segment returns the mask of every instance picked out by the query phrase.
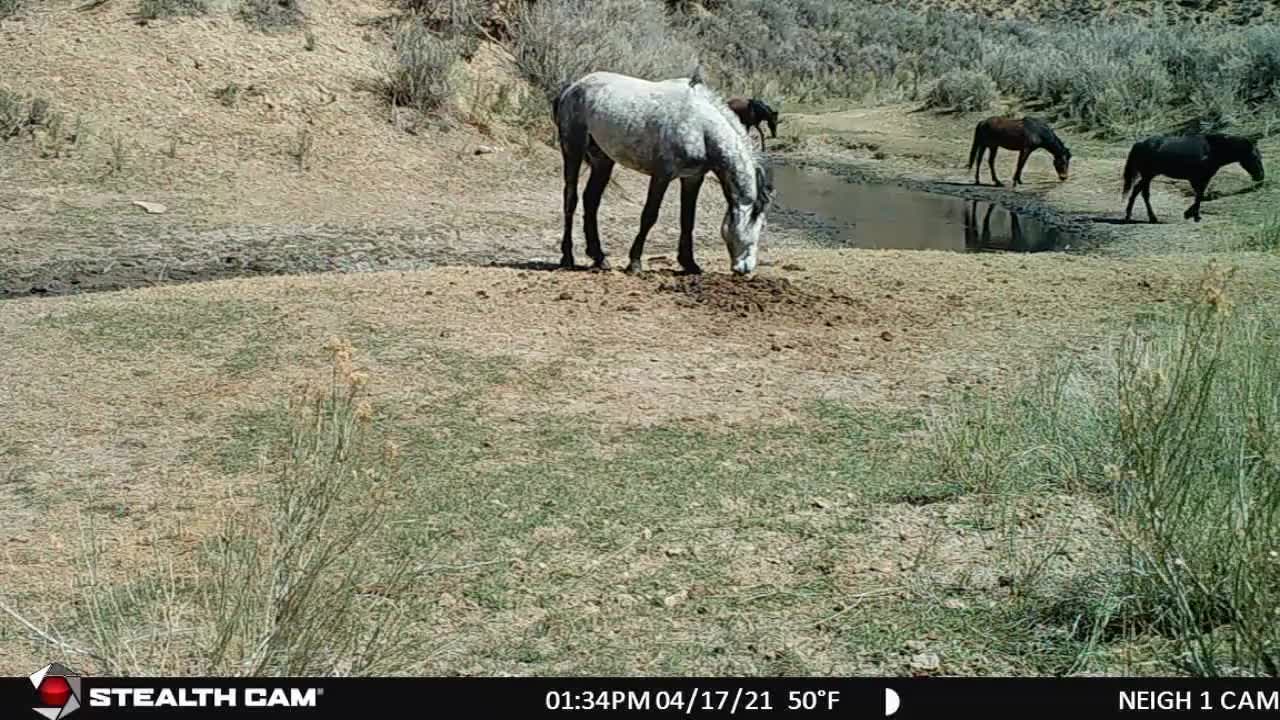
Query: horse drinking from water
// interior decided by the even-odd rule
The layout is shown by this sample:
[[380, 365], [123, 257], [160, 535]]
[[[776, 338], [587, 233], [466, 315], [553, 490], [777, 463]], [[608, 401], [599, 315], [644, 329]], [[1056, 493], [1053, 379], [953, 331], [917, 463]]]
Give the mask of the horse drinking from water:
[[759, 132], [761, 139], [761, 149], [765, 150], [765, 138], [764, 131], [760, 126], [763, 122], [768, 125], [771, 136], [776, 139], [776, 130], [778, 122], [778, 112], [763, 101], [755, 98], [736, 97], [729, 100], [728, 104], [749, 133], [753, 128]]
[[1071, 152], [1047, 123], [1038, 118], [1028, 116], [1021, 119], [997, 116], [985, 119], [978, 123], [975, 129], [967, 168], [973, 168], [976, 164], [974, 184], [980, 184], [980, 171], [983, 152], [989, 150], [989, 168], [994, 185], [1003, 186], [996, 176], [995, 161], [997, 150], [1001, 148], [1020, 151], [1012, 184], [1016, 187], [1021, 181], [1021, 173], [1030, 155], [1037, 150], [1043, 148], [1053, 156], [1054, 167], [1060, 180], [1065, 182], [1068, 178]]
[[721, 234], [729, 253], [734, 274], [752, 273], [757, 263], [757, 249], [773, 190], [762, 158], [753, 151], [745, 130], [724, 102], [699, 77], [653, 81], [607, 72], [593, 72], [566, 86], [556, 97], [552, 107], [563, 159], [564, 189], [564, 222], [561, 267], [574, 267], [572, 227], [578, 199], [577, 181], [584, 158], [591, 168], [583, 197], [587, 252], [598, 269], [609, 267], [599, 237], [597, 220], [598, 208], [615, 163], [651, 177], [639, 231], [630, 249], [628, 272], [640, 272], [645, 239], [656, 221], [668, 185], [678, 178], [682, 186], [678, 260], [684, 272], [701, 273], [694, 259], [692, 235], [699, 192], [707, 172], [716, 175], [728, 206], [721, 225]]
[[1130, 220], [1135, 198], [1141, 191], [1151, 224], [1158, 222], [1149, 199], [1150, 183], [1158, 175], [1189, 181], [1195, 194], [1194, 202], [1184, 213], [1184, 219], [1201, 220], [1200, 206], [1210, 181], [1221, 168], [1232, 163], [1239, 163], [1256, 183], [1264, 180], [1264, 168], [1262, 158], [1255, 142], [1247, 138], [1220, 134], [1198, 134], [1178, 136], [1159, 135], [1140, 140], [1131, 147], [1123, 172], [1123, 194], [1130, 194], [1124, 219]]

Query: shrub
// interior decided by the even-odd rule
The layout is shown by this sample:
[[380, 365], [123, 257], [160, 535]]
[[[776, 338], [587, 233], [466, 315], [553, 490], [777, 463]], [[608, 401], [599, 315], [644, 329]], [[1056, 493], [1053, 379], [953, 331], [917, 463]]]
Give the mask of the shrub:
[[1115, 566], [1092, 567], [1112, 585], [1102, 594], [1116, 601], [1106, 612], [1123, 615], [1131, 630], [1170, 637], [1177, 651], [1166, 658], [1199, 675], [1280, 674], [1280, 626], [1274, 615], [1280, 604], [1280, 565], [1275, 542], [1280, 532], [1280, 412], [1280, 323], [1270, 316], [1237, 317], [1226, 300], [1224, 275], [1211, 274], [1182, 318], [1128, 331], [1111, 359], [1096, 370], [1065, 364], [1053, 365], [1027, 391], [1007, 403], [994, 403], [975, 414], [969, 407], [934, 424], [918, 473], [934, 494], [964, 492], [996, 497], [1042, 493], [1050, 487], [1094, 491], [1111, 507], [1111, 519], [1123, 551]]
[[23, 99], [20, 95], [4, 88], [0, 88], [0, 139], [7, 139], [18, 135], [26, 125], [29, 118], [29, 112]]
[[244, 0], [239, 13], [241, 18], [257, 29], [266, 32], [286, 30], [302, 26], [305, 21], [305, 13], [299, 0]]
[[961, 111], [974, 111], [989, 109], [998, 97], [998, 90], [995, 82], [983, 72], [970, 70], [953, 70], [942, 76], [929, 92], [924, 101], [928, 107], [949, 108]]
[[383, 83], [383, 93], [393, 106], [410, 107], [425, 113], [435, 112], [452, 99], [457, 89], [458, 81], [456, 66], [462, 54], [459, 46], [428, 29], [421, 18], [413, 17], [401, 22], [394, 35], [394, 60]]
[[0, 18], [5, 18], [15, 15], [21, 8], [24, 0], [0, 0]]
[[209, 0], [139, 0], [139, 16], [149, 20], [180, 15], [195, 15], [210, 12]]
[[366, 398], [366, 377], [352, 367], [350, 346], [338, 340], [327, 345], [334, 356], [333, 372], [326, 382], [302, 390], [289, 404], [290, 427], [276, 465], [277, 471], [254, 505], [228, 510], [221, 526], [198, 549], [192, 564], [156, 550], [147, 572], [129, 578], [107, 577], [101, 572], [107, 558], [89, 515], [82, 572], [78, 577], [77, 623], [88, 647], [63, 641], [28, 621], [0, 601], [0, 609], [52, 644], [97, 661], [103, 672], [120, 675], [178, 676], [183, 675], [255, 676], [370, 675], [401, 669], [413, 658], [395, 629], [403, 619], [398, 599], [406, 593], [413, 573], [404, 553], [395, 548], [384, 533], [387, 512], [402, 489], [395, 446], [372, 446], [372, 410]]
[[643, 0], [542, 0], [522, 7], [512, 28], [515, 61], [520, 72], [550, 99], [566, 84], [591, 71], [606, 70], [654, 79], [687, 75], [696, 65], [697, 53], [684, 34], [670, 25], [661, 5]]

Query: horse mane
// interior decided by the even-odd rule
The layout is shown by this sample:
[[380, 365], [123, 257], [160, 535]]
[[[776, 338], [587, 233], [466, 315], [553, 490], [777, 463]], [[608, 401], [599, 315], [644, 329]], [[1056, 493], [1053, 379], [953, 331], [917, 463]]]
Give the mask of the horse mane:
[[689, 79], [689, 84], [691, 88], [699, 85], [705, 85], [705, 79], [703, 74], [702, 65], [698, 64], [695, 68]]
[[1034, 128], [1037, 131], [1042, 133], [1046, 141], [1046, 147], [1056, 156], [1067, 151], [1066, 145], [1048, 123], [1038, 117], [1032, 116], [1027, 116], [1022, 119], [1025, 128], [1030, 129]]
[[762, 119], [771, 118], [776, 114], [772, 107], [768, 105], [765, 101], [755, 98], [750, 98], [748, 102], [754, 112], [762, 116]]

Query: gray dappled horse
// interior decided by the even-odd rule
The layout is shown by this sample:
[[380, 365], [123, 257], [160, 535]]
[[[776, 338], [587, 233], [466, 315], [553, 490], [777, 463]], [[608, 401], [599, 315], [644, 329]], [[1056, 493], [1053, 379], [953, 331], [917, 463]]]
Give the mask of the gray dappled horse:
[[1255, 182], [1261, 182], [1265, 176], [1262, 158], [1255, 142], [1249, 138], [1218, 134], [1199, 134], [1179, 136], [1152, 136], [1134, 143], [1128, 155], [1123, 173], [1123, 194], [1130, 193], [1124, 219], [1130, 220], [1136, 196], [1141, 192], [1151, 224], [1158, 222], [1149, 199], [1151, 181], [1158, 175], [1189, 181], [1195, 194], [1194, 202], [1184, 213], [1184, 218], [1201, 221], [1200, 206], [1210, 181], [1221, 168], [1232, 163], [1239, 163]]
[[692, 235], [699, 192], [707, 172], [716, 174], [728, 206], [721, 225], [721, 235], [727, 247], [734, 274], [752, 273], [757, 263], [757, 248], [772, 195], [772, 186], [762, 156], [755, 153], [742, 125], [726, 104], [698, 77], [652, 81], [609, 72], [593, 72], [562, 88], [552, 104], [564, 166], [564, 222], [561, 267], [574, 267], [572, 227], [578, 199], [577, 182], [584, 159], [592, 168], [584, 193], [584, 230], [588, 254], [600, 270], [609, 268], [598, 234], [597, 211], [615, 163], [651, 177], [639, 231], [630, 249], [627, 272], [640, 272], [645, 239], [657, 219], [666, 189], [673, 180], [681, 180], [680, 235], [677, 258], [684, 272], [701, 273], [694, 259]]

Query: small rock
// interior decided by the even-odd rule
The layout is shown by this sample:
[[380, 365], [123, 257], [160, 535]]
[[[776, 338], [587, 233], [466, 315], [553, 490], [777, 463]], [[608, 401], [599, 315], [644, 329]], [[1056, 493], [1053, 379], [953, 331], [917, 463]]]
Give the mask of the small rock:
[[822, 498], [815, 498], [812, 502], [813, 506], [818, 509], [825, 509], [830, 507], [831, 505], [830, 501]]
[[688, 593], [684, 590], [683, 590], [668, 596], [663, 599], [664, 607], [673, 608], [681, 604], [688, 599]]
[[916, 654], [923, 653], [927, 648], [926, 642], [919, 640], [909, 640], [904, 643], [905, 650]]
[[669, 557], [675, 557], [684, 555], [687, 552], [685, 548], [677, 547], [674, 547], [665, 549], [665, 554]]
[[948, 598], [943, 601], [943, 606], [948, 609], [955, 610], [962, 610], [967, 608], [967, 603], [958, 598]]
[[910, 657], [910, 665], [913, 670], [928, 671], [935, 671], [939, 669], [941, 664], [940, 657], [935, 653], [920, 653]]
[[782, 350], [782, 348], [779, 344], [775, 343], [771, 343], [771, 350], [775, 352], [778, 352]]
[[167, 209], [165, 205], [158, 203], [146, 201], [133, 201], [133, 205], [140, 207], [150, 214], [163, 214]]
[[785, 271], [802, 271], [805, 269], [801, 266], [793, 263], [789, 263], [783, 265], [781, 269]]
[[490, 154], [498, 152], [498, 148], [490, 146], [481, 145], [476, 148], [474, 152], [475, 155], [479, 155]]
[[563, 291], [565, 292], [561, 292], [557, 298], [557, 300], [564, 301], [573, 299], [573, 294], [567, 291]]
[[880, 334], [880, 338], [884, 341], [888, 342], [893, 340], [893, 335], [891, 332], [886, 330]]

